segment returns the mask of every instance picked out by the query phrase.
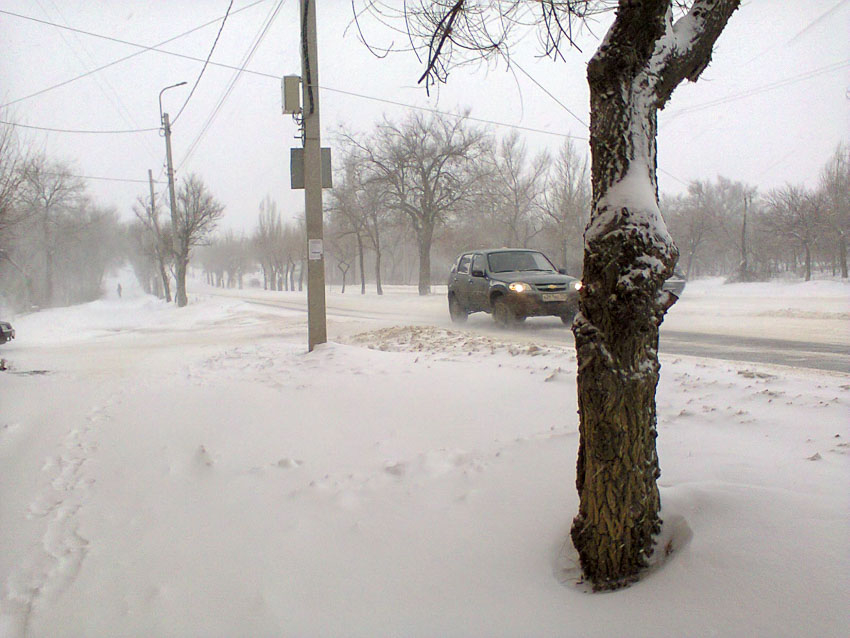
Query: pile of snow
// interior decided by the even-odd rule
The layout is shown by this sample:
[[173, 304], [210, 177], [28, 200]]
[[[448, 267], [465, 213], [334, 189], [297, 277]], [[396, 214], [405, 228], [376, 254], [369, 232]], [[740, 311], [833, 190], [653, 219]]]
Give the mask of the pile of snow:
[[[220, 297], [196, 299], [184, 310], [142, 296], [19, 317], [17, 341], [2, 348], [12, 371], [0, 374], [0, 636], [112, 636], [116, 635], [513, 636], [849, 635], [848, 514], [850, 375], [680, 357], [664, 359], [658, 401], [663, 519], [656, 568], [633, 588], [602, 595], [588, 594], [579, 579], [567, 532], [578, 505], [574, 486], [577, 432], [574, 349], [564, 344], [514, 342], [510, 333], [483, 335], [435, 326], [377, 324], [306, 353], [304, 314]], [[415, 296], [402, 301], [415, 317]], [[434, 300], [420, 300], [426, 317]]]

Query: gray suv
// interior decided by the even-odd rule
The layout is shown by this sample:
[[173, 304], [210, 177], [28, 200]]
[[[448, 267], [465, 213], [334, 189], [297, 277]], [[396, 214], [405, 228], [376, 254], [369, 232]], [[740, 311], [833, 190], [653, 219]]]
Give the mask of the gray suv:
[[531, 316], [559, 316], [567, 326], [571, 323], [578, 307], [578, 292], [581, 288], [581, 282], [570, 276], [562, 269], [557, 269], [543, 253], [534, 250], [501, 248], [466, 252], [459, 256], [451, 269], [448, 282], [448, 302], [451, 319], [455, 322], [464, 322], [470, 313], [481, 311], [491, 313], [496, 323], [506, 328]]

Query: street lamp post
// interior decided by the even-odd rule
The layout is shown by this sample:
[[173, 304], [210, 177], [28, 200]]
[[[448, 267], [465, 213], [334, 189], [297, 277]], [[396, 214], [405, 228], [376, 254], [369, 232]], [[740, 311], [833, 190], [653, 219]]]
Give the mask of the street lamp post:
[[178, 233], [178, 222], [176, 214], [174, 176], [171, 145], [171, 131], [168, 113], [162, 113], [162, 95], [166, 90], [187, 84], [185, 81], [163, 88], [159, 94], [159, 104], [161, 120], [166, 143], [166, 155], [170, 208], [172, 224], [172, 245], [178, 274], [175, 294], [177, 305], [181, 307], [187, 305], [188, 301], [185, 286], [185, 277], [181, 278], [179, 274], [186, 266], [176, 262], [180, 257]]

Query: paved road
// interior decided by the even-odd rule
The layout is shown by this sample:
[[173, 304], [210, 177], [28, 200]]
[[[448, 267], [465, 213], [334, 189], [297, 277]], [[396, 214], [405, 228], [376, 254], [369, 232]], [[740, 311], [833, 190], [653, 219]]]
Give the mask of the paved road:
[[691, 332], [665, 331], [662, 325], [660, 351], [664, 353], [690, 355], [729, 360], [776, 364], [805, 368], [850, 373], [850, 346], [839, 344], [830, 344], [763, 338], [742, 337]]
[[[724, 335], [674, 330], [662, 326], [660, 348], [661, 354], [676, 354], [746, 362], [763, 363], [846, 373], [850, 374], [850, 346], [839, 343], [823, 343]], [[464, 326], [451, 325], [441, 299], [432, 312], [421, 316], [412, 316], [399, 307], [391, 305], [369, 309], [361, 307], [346, 307], [345, 302], [338, 300], [328, 300], [328, 320], [340, 319], [350, 322], [348, 330], [368, 330], [370, 324], [408, 323], [466, 330], [503, 339], [508, 335], [515, 340], [573, 344], [572, 333], [556, 319], [542, 318], [530, 320], [508, 333], [496, 327], [488, 315], [474, 314]], [[227, 291], [226, 296], [239, 296], [244, 302], [306, 313], [306, 302], [301, 299], [251, 299], [250, 295]]]

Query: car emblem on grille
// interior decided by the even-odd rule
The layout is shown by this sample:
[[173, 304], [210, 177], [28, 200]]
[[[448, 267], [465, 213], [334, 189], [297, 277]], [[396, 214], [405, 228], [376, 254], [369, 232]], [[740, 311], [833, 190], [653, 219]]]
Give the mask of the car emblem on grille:
[[558, 285], [554, 284], [550, 284], [549, 286], [548, 284], [548, 289], [554, 289], [558, 288]]

